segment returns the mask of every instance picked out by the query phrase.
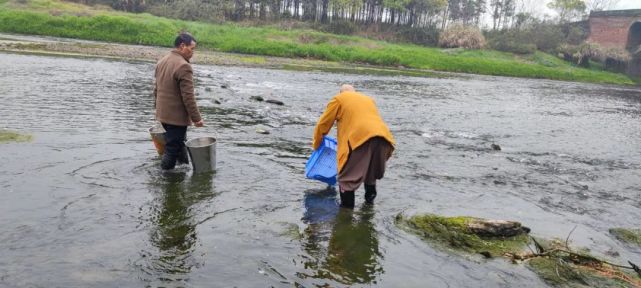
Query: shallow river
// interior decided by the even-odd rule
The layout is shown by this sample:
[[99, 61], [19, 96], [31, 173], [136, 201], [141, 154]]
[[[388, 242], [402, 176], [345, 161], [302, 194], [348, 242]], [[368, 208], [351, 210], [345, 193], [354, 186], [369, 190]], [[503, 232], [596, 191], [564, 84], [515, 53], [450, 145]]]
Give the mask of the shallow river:
[[[190, 166], [182, 166], [172, 172], [162, 172], [147, 130], [154, 123], [151, 93], [153, 63], [0, 54], [0, 127], [34, 135], [33, 142], [0, 144], [0, 287], [312, 287], [341, 286], [424, 287], [538, 287], [546, 285], [524, 266], [505, 261], [456, 256], [435, 248], [393, 225], [395, 214], [434, 213], [449, 216], [462, 215], [522, 221], [536, 236], [565, 238], [574, 227], [570, 240], [573, 246], [590, 248], [595, 255], [619, 253], [614, 263], [641, 262], [641, 250], [625, 246], [608, 234], [609, 227], [638, 228], [641, 220], [641, 89], [539, 80], [460, 75], [443, 78], [421, 78], [284, 71], [195, 65], [197, 96], [207, 127], [189, 129], [188, 138], [211, 135], [218, 139], [218, 170], [216, 174], [192, 175]], [[363, 190], [357, 191], [357, 207], [353, 212], [337, 209], [335, 192], [303, 176], [314, 124], [341, 83], [348, 82], [375, 99], [398, 144], [384, 179], [378, 183], [379, 196], [374, 207], [362, 206]], [[249, 99], [251, 95], [285, 102], [284, 107]], [[492, 143], [500, 144], [502, 151], [491, 150]], [[271, 132], [266, 135], [255, 132], [259, 129]]]

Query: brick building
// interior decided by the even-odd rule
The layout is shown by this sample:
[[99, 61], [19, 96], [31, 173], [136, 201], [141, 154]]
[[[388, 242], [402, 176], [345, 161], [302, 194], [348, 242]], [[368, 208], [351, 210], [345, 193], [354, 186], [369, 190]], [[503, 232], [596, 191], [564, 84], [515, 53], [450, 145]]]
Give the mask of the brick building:
[[637, 48], [641, 43], [641, 9], [633, 10], [594, 11], [590, 13], [589, 21], [590, 31], [588, 41], [599, 44], [604, 47], [632, 49]]
[[622, 48], [627, 50], [632, 54], [633, 59], [628, 66], [628, 72], [635, 75], [641, 75], [641, 9], [635, 9], [631, 10], [594, 11], [590, 13], [589, 21], [590, 31], [588, 38], [588, 42], [596, 43], [607, 48]]

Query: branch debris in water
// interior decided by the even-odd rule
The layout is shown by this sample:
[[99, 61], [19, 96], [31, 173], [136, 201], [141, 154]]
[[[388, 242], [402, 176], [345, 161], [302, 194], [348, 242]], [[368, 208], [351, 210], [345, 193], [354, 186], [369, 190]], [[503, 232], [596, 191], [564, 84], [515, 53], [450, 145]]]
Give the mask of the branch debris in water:
[[[530, 268], [549, 284], [555, 287], [636, 287], [641, 288], [641, 268], [630, 261], [630, 266], [620, 265], [603, 260], [591, 255], [586, 251], [574, 251], [569, 246], [570, 238], [576, 227], [571, 230], [564, 241], [560, 239], [554, 240], [537, 239], [527, 235], [529, 229], [514, 221], [490, 220], [471, 217], [444, 217], [430, 214], [418, 215], [407, 218], [399, 213], [395, 222], [402, 228], [418, 235], [427, 241], [460, 253], [470, 253], [483, 255], [488, 258], [494, 255], [500, 255], [511, 259], [513, 263], [526, 262]], [[625, 272], [621, 269], [633, 270], [637, 274]], [[534, 243], [535, 251], [528, 244]]]

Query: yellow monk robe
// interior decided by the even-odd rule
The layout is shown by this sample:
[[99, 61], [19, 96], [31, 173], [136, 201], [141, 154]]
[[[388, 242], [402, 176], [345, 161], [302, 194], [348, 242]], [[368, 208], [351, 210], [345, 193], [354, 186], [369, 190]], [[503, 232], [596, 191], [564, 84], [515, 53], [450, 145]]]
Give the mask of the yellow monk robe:
[[337, 153], [338, 171], [341, 171], [347, 161], [350, 151], [355, 149], [373, 137], [379, 136], [384, 138], [393, 146], [395, 146], [395, 141], [389, 129], [382, 119], [380, 115], [373, 99], [363, 94], [352, 91], [345, 91], [335, 96], [328, 104], [326, 109], [320, 118], [315, 128], [313, 142], [313, 148], [318, 149], [324, 135], [328, 134], [335, 121], [337, 122], [337, 135], [338, 149]]

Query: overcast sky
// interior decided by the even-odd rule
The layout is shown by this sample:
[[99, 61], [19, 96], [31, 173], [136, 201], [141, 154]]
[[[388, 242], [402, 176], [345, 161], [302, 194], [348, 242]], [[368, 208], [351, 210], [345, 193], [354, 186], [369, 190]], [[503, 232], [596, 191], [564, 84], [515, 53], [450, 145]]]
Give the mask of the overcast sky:
[[[547, 7], [547, 3], [554, 1], [552, 0], [518, 0], [517, 13], [520, 11], [526, 12], [531, 14], [538, 18], [547, 18], [549, 19], [557, 17], [556, 12], [548, 8]], [[616, 6], [609, 10], [630, 9], [641, 9], [641, 0], [619, 0]], [[492, 18], [489, 6], [488, 7], [488, 12], [483, 15], [482, 20], [483, 25], [487, 28], [492, 26]], [[487, 1], [488, 5], [491, 1]]]
[[619, 4], [615, 7], [618, 9], [641, 9], [641, 0], [621, 0]]
[[[641, 0], [619, 0], [616, 6], [613, 7], [612, 10], [623, 9], [641, 9]], [[525, 0], [524, 2], [528, 3], [528, 2], [533, 4], [532, 7], [538, 7], [539, 11], [545, 14], [555, 14], [554, 12], [547, 8], [547, 3], [552, 2], [551, 0]]]
[[[516, 2], [521, 6], [517, 6], [517, 10], [527, 12], [533, 15], [538, 18], [553, 18], [557, 16], [556, 12], [555, 12], [547, 7], [547, 3], [554, 1], [552, 0], [521, 0]], [[609, 10], [630, 9], [641, 9], [641, 0], [619, 0], [617, 4]], [[483, 14], [483, 22], [485, 26], [489, 27], [492, 23], [492, 16], [490, 12]], [[488, 11], [490, 10], [488, 5]], [[487, 1], [488, 3], [491, 1]]]

